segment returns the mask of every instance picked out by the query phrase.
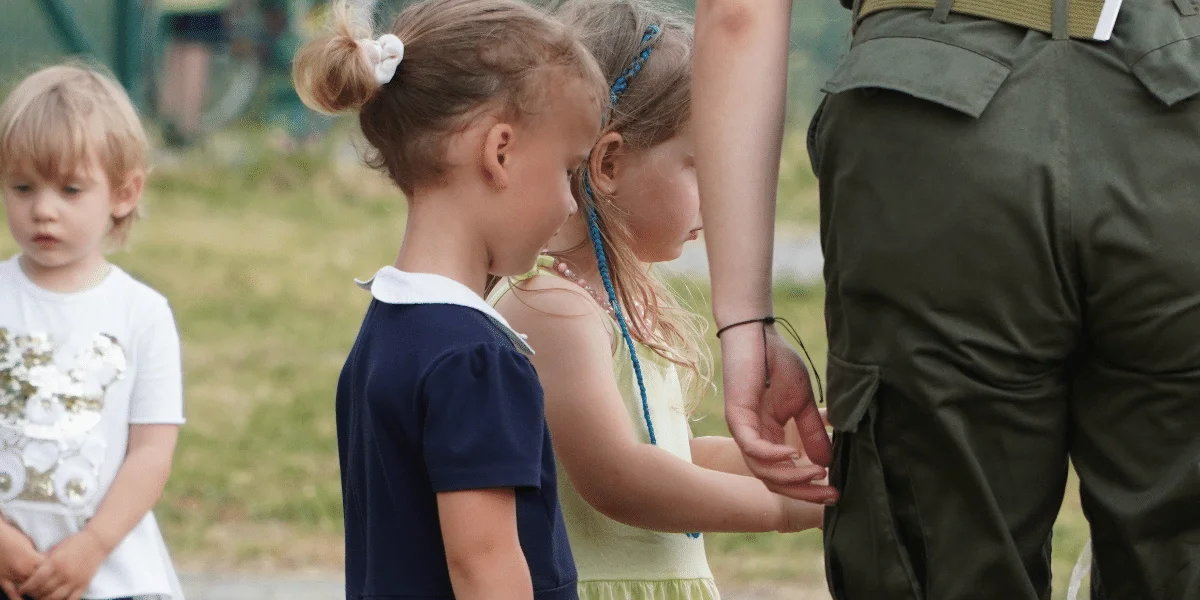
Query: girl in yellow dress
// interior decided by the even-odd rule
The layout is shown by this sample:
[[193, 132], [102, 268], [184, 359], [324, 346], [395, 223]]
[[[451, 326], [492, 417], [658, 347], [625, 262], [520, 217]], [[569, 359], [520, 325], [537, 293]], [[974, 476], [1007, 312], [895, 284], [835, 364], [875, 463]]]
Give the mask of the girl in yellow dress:
[[[572, 176], [581, 209], [553, 239], [537, 270], [502, 287], [493, 297], [499, 310], [538, 350], [533, 360], [545, 391], [545, 404], [559, 469], [560, 498], [579, 575], [580, 600], [714, 600], [719, 598], [699, 532], [789, 532], [819, 527], [823, 507], [775, 495], [749, 473], [733, 440], [726, 438], [692, 438], [688, 416], [705, 385], [707, 354], [698, 317], [683, 310], [651, 269], [652, 264], [677, 259], [685, 242], [698, 238], [701, 227], [691, 139], [690, 104], [691, 25], [686, 18], [639, 0], [569, 0], [557, 8], [558, 17], [580, 31], [611, 85], [611, 107], [586, 167]], [[810, 475], [818, 479], [824, 470], [813, 466]]]

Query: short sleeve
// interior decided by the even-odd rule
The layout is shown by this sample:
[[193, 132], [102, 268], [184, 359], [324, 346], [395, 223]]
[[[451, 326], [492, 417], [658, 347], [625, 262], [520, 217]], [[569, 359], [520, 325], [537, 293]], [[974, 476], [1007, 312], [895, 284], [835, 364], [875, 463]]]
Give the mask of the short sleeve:
[[543, 392], [532, 364], [514, 349], [498, 344], [483, 344], [452, 352], [438, 360], [425, 376], [422, 399], [426, 403], [422, 434], [426, 468], [436, 492], [502, 487], [540, 488], [545, 424]]
[[156, 298], [157, 301], [145, 307], [145, 314], [135, 316], [144, 323], [136, 339], [135, 376], [129, 408], [129, 424], [180, 424], [184, 423], [181, 353], [180, 340], [172, 312], [165, 299]]

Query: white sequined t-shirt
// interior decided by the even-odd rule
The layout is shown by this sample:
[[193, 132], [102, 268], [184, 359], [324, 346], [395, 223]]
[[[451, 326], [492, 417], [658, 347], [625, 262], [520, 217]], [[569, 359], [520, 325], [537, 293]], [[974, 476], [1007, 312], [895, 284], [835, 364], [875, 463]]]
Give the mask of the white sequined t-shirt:
[[[103, 500], [123, 461], [131, 424], [183, 424], [180, 339], [166, 298], [114, 266], [101, 283], [80, 293], [61, 294], [42, 289], [28, 279], [15, 257], [0, 263], [0, 513], [27, 534], [42, 553], [81, 530]], [[147, 597], [181, 600], [180, 586], [153, 514], [148, 513], [104, 562], [86, 592], [86, 598]]]

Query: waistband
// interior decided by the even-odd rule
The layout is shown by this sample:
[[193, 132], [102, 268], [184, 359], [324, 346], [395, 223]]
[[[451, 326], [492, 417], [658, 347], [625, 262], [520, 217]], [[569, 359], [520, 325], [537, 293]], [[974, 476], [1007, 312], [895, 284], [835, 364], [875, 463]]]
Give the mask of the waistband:
[[935, 17], [945, 18], [949, 12], [989, 19], [1047, 33], [1060, 34], [1073, 38], [1105, 41], [1110, 38], [1122, 0], [861, 0], [858, 15], [859, 19], [880, 11], [895, 9], [930, 9], [935, 11]]

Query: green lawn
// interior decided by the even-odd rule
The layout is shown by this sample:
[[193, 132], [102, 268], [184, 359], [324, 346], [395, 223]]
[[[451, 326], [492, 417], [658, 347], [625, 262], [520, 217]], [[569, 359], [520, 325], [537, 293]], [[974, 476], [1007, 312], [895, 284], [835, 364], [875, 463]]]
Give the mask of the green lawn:
[[788, 132], [784, 140], [778, 191], [777, 221], [781, 227], [800, 233], [815, 233], [818, 227], [819, 216], [816, 181], [810, 166], [806, 143], [806, 132], [802, 129]]
[[[280, 158], [251, 144], [248, 155], [231, 168], [200, 152], [188, 156], [181, 164], [155, 172], [147, 198], [148, 218], [135, 229], [133, 248], [112, 259], [170, 298], [183, 336], [188, 418], [167, 492], [157, 511], [175, 556], [184, 569], [292, 570], [339, 569], [341, 557], [341, 514], [333, 407], [336, 377], [369, 298], [351, 282], [392, 261], [403, 229], [403, 201], [381, 178], [359, 168], [331, 168], [323, 156]], [[808, 532], [794, 535], [708, 535], [712, 564], [724, 581], [766, 580], [821, 581], [820, 535]], [[778, 288], [778, 313], [793, 321], [822, 369], [825, 350], [820, 286]], [[798, 228], [813, 229], [815, 196], [805, 162], [786, 169], [780, 214]], [[1056, 577], [1064, 578], [1087, 535], [1073, 491], [1056, 532]], [[725, 434], [720, 401], [715, 397], [704, 400], [698, 434]], [[707, 315], [707, 296], [698, 284], [680, 285], [695, 308]], [[803, 137], [788, 137], [788, 158], [794, 164], [803, 154]], [[6, 256], [16, 249], [5, 235], [0, 250]]]

